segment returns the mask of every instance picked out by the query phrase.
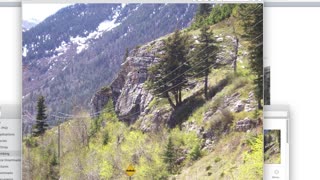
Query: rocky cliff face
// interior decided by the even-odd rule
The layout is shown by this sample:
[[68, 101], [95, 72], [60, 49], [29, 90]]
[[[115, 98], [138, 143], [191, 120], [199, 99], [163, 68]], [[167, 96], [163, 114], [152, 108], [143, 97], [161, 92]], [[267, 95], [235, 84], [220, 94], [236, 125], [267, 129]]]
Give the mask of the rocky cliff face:
[[118, 114], [120, 119], [130, 123], [137, 119], [138, 116], [147, 110], [148, 104], [152, 101], [153, 97], [144, 87], [144, 82], [148, 79], [148, 74], [147, 70], [151, 65], [160, 60], [156, 55], [162, 53], [161, 51], [163, 44], [162, 40], [157, 40], [137, 48], [131, 51], [125, 61], [121, 66], [121, 69], [117, 76], [110, 85], [110, 89], [101, 90], [96, 93], [91, 100], [92, 110], [94, 114], [99, 113], [104, 107], [107, 103], [110, 98], [113, 100], [115, 108], [116, 113]]
[[[98, 114], [102, 110], [110, 98], [113, 100], [116, 112], [119, 116], [119, 118], [125, 121], [130, 122], [134, 121], [140, 114], [147, 113], [148, 109], [147, 108], [148, 104], [152, 101], [153, 97], [144, 87], [144, 83], [147, 79], [148, 75], [148, 67], [149, 67], [161, 59], [156, 56], [162, 54], [162, 50], [163, 43], [162, 39], [158, 39], [146, 44], [131, 51], [125, 61], [121, 65], [120, 71], [117, 76], [110, 85], [110, 93], [108, 89], [100, 90], [95, 94], [91, 100], [92, 114]], [[215, 36], [216, 40], [223, 44], [221, 47], [225, 50], [218, 53], [218, 63], [225, 64], [232, 64], [232, 56], [233, 52], [224, 47], [229, 46], [233, 46], [234, 42], [234, 38], [230, 36], [224, 36], [222, 34]], [[199, 36], [192, 36], [196, 43]], [[197, 81], [196, 84], [200, 84]]]

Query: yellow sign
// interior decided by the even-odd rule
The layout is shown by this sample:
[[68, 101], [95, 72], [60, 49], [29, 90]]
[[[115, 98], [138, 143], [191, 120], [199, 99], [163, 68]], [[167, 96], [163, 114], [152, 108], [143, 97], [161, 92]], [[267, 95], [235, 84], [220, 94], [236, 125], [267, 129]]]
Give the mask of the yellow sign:
[[126, 170], [126, 174], [130, 177], [134, 175], [136, 171], [132, 165], [130, 164]]

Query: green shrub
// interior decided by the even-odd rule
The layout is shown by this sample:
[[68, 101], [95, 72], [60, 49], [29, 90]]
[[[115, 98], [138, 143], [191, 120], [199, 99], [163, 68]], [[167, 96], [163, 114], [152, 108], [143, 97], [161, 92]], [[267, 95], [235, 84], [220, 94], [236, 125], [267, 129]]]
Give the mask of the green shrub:
[[225, 109], [221, 111], [221, 112], [214, 116], [213, 117], [209, 122], [209, 130], [215, 133], [213, 134], [216, 136], [222, 135], [221, 134], [226, 131], [227, 131], [232, 123], [234, 118], [232, 114], [229, 110]]
[[235, 78], [232, 83], [234, 87], [234, 89], [237, 89], [242, 87], [248, 84], [249, 82], [249, 80], [245, 77], [237, 77], [239, 78]]
[[31, 136], [27, 136], [29, 137], [26, 137], [24, 141], [25, 141], [25, 143], [26, 147], [31, 148], [37, 147], [38, 145], [37, 140]]
[[222, 21], [225, 19], [230, 17], [233, 12], [233, 10], [236, 6], [232, 4], [225, 4], [221, 5], [217, 5], [214, 7], [212, 9], [209, 15], [202, 15], [198, 13], [196, 16], [196, 21], [193, 23], [191, 28], [194, 29], [202, 27], [204, 25], [212, 25]]
[[103, 145], [107, 145], [109, 141], [109, 134], [106, 130], [103, 135]]
[[210, 170], [211, 169], [211, 165], [210, 165], [206, 167], [206, 171]]
[[111, 90], [110, 86], [105, 86], [101, 88], [101, 91], [111, 91]]
[[172, 140], [175, 146], [184, 149], [193, 150], [195, 146], [199, 145], [201, 142], [201, 141], [198, 137], [196, 133], [197, 132], [192, 131], [190, 132], [182, 131], [178, 128], [173, 128], [170, 133], [170, 137], [172, 137]]
[[214, 161], [216, 163], [220, 162], [221, 160], [221, 158], [220, 157], [216, 157]]
[[248, 137], [247, 142], [250, 148], [250, 151], [244, 152], [244, 163], [240, 168], [239, 180], [240, 179], [258, 179], [263, 176], [263, 160], [262, 162], [263, 156], [263, 150], [262, 152], [263, 146], [263, 139], [262, 135], [258, 135], [260, 136], [252, 136]]
[[198, 143], [192, 150], [190, 154], [191, 159], [195, 161], [196, 160], [200, 158], [201, 156], [201, 151], [200, 146]]

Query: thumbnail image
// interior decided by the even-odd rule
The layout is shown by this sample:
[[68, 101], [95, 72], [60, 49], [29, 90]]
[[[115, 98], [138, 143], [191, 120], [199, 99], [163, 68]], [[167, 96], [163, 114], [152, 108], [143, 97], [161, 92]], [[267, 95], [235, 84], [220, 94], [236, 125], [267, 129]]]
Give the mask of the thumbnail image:
[[262, 127], [263, 83], [263, 4], [151, 4], [47, 4], [23, 3], [23, 40], [22, 44], [23, 84], [23, 179], [65, 179], [69, 180], [84, 179], [96, 180], [103, 179], [177, 179], [263, 179], [263, 131]]
[[265, 164], [281, 164], [281, 131], [279, 130], [264, 130], [264, 158]]
[[264, 67], [264, 105], [270, 105], [271, 103], [271, 99], [270, 95], [271, 97], [270, 90], [271, 79], [270, 70], [270, 66], [266, 67]]

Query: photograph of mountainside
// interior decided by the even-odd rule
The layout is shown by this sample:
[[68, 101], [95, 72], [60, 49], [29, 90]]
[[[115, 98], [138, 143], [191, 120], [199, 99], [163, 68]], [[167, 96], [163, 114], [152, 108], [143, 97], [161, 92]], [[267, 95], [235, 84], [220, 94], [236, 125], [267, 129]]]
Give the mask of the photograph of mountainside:
[[[23, 180], [63, 179], [70, 180], [129, 179], [128, 174], [133, 174], [132, 179], [146, 180], [153, 179], [229, 179], [252, 180], [263, 179], [263, 127], [262, 123], [263, 87], [263, 4], [172, 4], [75, 4], [62, 7], [55, 13], [29, 26], [28, 19], [24, 19], [23, 40]], [[28, 11], [23, 3], [23, 18]]]
[[281, 164], [281, 131], [279, 130], [264, 130], [264, 160], [266, 164]]

